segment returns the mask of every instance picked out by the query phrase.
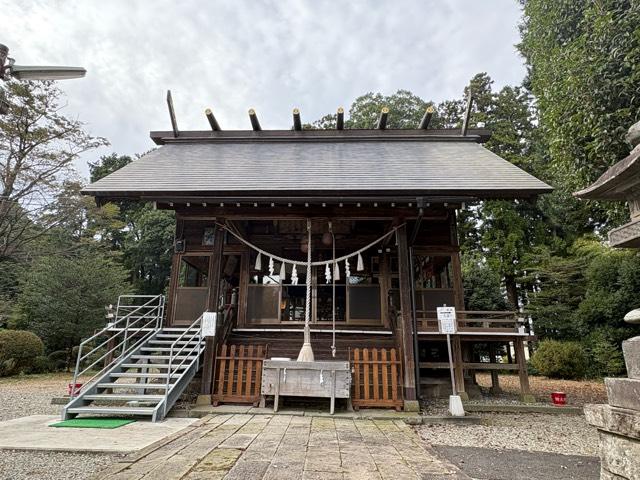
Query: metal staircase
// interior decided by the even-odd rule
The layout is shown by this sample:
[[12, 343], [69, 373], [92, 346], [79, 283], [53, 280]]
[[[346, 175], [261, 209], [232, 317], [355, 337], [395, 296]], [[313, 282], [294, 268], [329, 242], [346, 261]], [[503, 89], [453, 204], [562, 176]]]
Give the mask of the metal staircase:
[[67, 419], [82, 415], [133, 415], [150, 417], [154, 422], [163, 419], [189, 384], [200, 367], [200, 359], [204, 346], [201, 330], [202, 315], [187, 328], [161, 328], [164, 311], [164, 296], [120, 296], [114, 321], [105, 328], [82, 342], [79, 347], [73, 383], [82, 382], [82, 388], [71, 393], [72, 400], [63, 408], [62, 418]]

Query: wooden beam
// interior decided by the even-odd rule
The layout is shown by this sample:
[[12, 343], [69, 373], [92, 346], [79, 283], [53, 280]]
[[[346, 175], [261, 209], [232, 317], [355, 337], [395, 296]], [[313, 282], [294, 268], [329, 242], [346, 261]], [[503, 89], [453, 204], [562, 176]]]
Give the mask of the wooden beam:
[[407, 241], [407, 236], [406, 225], [404, 225], [397, 230], [398, 250], [399, 278], [400, 308], [401, 312], [399, 321], [397, 323], [397, 335], [402, 351], [404, 400], [416, 400], [415, 368], [414, 355], [414, 347], [412, 325], [412, 313], [410, 275], [409, 252]]
[[382, 130], [386, 129], [388, 118], [389, 109], [387, 107], [383, 107], [379, 116], [376, 127], [377, 129]]
[[337, 111], [337, 115], [336, 126], [337, 130], [343, 130], [344, 128], [344, 111], [343, 107], [339, 107]]
[[298, 108], [294, 108], [293, 111], [293, 127], [295, 131], [301, 131], [302, 129], [301, 117], [300, 112]]
[[471, 94], [471, 92], [469, 92], [467, 103], [465, 111], [465, 115], [463, 121], [461, 132], [462, 136], [466, 136], [467, 134], [468, 129], [470, 121], [471, 110], [472, 108], [473, 98]]
[[250, 119], [253, 131], [258, 131], [262, 130], [255, 111], [252, 107], [248, 112]]
[[172, 127], [173, 134], [174, 138], [179, 137], [179, 132], [174, 108], [173, 104], [171, 91], [167, 89], [167, 95], [166, 99]]
[[433, 106], [430, 106], [426, 109], [425, 113], [422, 118], [418, 128], [424, 130], [428, 129], [434, 112], [435, 110]]
[[205, 111], [205, 114], [209, 123], [211, 127], [212, 131], [221, 131], [220, 125], [218, 124], [217, 120], [213, 114], [211, 109], [207, 108]]

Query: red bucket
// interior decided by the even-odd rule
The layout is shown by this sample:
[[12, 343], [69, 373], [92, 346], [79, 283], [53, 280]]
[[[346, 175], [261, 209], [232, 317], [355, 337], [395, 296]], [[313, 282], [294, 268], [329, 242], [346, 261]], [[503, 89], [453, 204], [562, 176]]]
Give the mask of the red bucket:
[[553, 404], [557, 406], [561, 406], [566, 405], [566, 393], [562, 392], [552, 392], [551, 397]]
[[68, 386], [67, 393], [69, 396], [76, 395], [80, 392], [81, 389], [83, 384], [81, 383], [76, 383], [74, 389], [74, 384], [69, 382]]

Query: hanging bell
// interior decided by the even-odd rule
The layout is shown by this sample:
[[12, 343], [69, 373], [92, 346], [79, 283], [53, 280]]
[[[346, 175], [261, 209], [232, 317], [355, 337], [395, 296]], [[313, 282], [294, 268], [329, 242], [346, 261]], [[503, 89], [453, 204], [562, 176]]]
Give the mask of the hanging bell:
[[364, 264], [363, 259], [361, 253], [358, 253], [357, 260], [357, 271], [363, 271], [364, 269]]
[[262, 267], [261, 260], [261, 254], [259, 251], [258, 254], [256, 258], [255, 266], [255, 270], [260, 271]]

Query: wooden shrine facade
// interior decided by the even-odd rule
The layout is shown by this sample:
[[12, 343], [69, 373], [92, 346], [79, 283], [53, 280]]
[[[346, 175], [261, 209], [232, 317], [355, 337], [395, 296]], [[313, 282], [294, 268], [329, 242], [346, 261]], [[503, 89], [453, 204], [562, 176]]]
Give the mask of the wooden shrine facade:
[[[465, 378], [477, 370], [511, 369], [520, 372], [524, 394], [527, 389], [523, 342], [533, 337], [513, 312], [466, 312], [465, 308], [456, 220], [457, 211], [467, 204], [490, 198], [529, 198], [551, 190], [549, 186], [482, 147], [490, 132], [470, 129], [430, 130], [426, 119], [416, 130], [387, 130], [384, 110], [375, 130], [303, 130], [296, 128], [296, 111], [293, 130], [262, 131], [253, 112], [252, 131], [221, 131], [210, 111], [207, 115], [212, 131], [179, 132], [173, 118], [173, 131], [151, 133], [159, 148], [84, 189], [101, 203], [116, 199], [139, 199], [176, 212], [176, 230], [166, 323], [171, 326], [188, 326], [205, 311], [219, 312], [217, 337], [207, 340], [202, 378], [202, 394], [224, 401], [216, 386], [222, 384], [231, 397], [255, 401], [256, 367], [262, 357], [246, 356], [249, 351], [269, 357], [296, 357], [302, 343], [306, 304], [305, 285], [309, 278], [312, 293], [309, 308], [312, 344], [316, 360], [347, 360], [358, 366], [358, 384], [352, 389], [353, 404], [391, 406], [416, 399], [420, 389], [438, 393], [436, 386], [446, 383], [444, 338], [436, 332], [435, 307], [447, 304], [458, 308], [460, 333], [453, 342], [457, 382], [464, 393]], [[311, 249], [314, 262], [332, 260], [334, 238], [336, 259], [373, 244], [347, 265], [340, 261], [337, 276], [322, 266], [297, 265], [295, 282], [291, 266], [270, 260], [270, 256], [303, 262], [307, 257], [307, 221], [311, 222]], [[509, 364], [497, 363], [496, 351], [507, 343], [515, 347], [516, 359]], [[252, 365], [250, 375], [238, 371], [239, 364]], [[257, 259], [258, 250], [269, 254]], [[487, 354], [478, 354], [483, 344]]]

